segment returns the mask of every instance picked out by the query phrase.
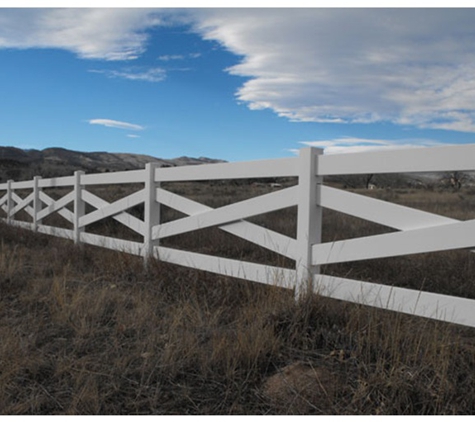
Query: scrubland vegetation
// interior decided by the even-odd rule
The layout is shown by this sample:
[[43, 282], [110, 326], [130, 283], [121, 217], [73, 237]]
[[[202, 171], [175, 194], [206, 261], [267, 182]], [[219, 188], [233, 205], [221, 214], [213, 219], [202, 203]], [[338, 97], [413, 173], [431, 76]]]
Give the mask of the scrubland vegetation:
[[[475, 410], [475, 330], [468, 328], [309, 295], [296, 303], [292, 291], [224, 277], [154, 261], [145, 269], [141, 258], [89, 246], [76, 246], [71, 242], [0, 224], [0, 414], [431, 414], [472, 414]], [[469, 251], [446, 252], [322, 267], [324, 273], [475, 299], [475, 255]], [[394, 189], [363, 192], [373, 196], [463, 220], [475, 218], [475, 193], [465, 189], [457, 193]], [[293, 263], [266, 251], [259, 250], [214, 228], [167, 240], [165, 245], [289, 267]], [[264, 191], [267, 187], [250, 187], [198, 184], [170, 187], [213, 207]], [[324, 241], [381, 233], [389, 230], [338, 213], [324, 212]], [[295, 235], [295, 208], [254, 218], [256, 222], [290, 235]], [[90, 230], [131, 239], [132, 235], [110, 220]], [[297, 367], [300, 383], [282, 376], [283, 386], [269, 387], [269, 379]], [[163, 219], [175, 219], [180, 215], [164, 208]], [[117, 192], [101, 192], [104, 198]], [[131, 211], [139, 216], [141, 209]]]

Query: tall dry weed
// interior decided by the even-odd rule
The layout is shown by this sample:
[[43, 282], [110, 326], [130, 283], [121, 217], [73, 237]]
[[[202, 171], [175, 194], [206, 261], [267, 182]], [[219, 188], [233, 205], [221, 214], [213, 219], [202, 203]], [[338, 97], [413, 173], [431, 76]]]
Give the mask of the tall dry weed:
[[[304, 412], [318, 414], [471, 414], [475, 411], [475, 344], [472, 330], [419, 318], [308, 295], [296, 302], [291, 291], [186, 269], [154, 260], [145, 269], [141, 258], [88, 246], [76, 247], [71, 242], [31, 233], [1, 224], [0, 232], [0, 413], [5, 414], [279, 414], [300, 411], [286, 402], [305, 403]], [[329, 266], [326, 272], [367, 280], [418, 288], [423, 284], [429, 290], [475, 297], [472, 282], [473, 257], [468, 251]], [[262, 393], [267, 380], [286, 369], [304, 367], [327, 374], [326, 382], [333, 384], [323, 404], [318, 396], [295, 391], [293, 396], [282, 396], [278, 404]], [[289, 263], [236, 242], [230, 245], [228, 238], [215, 230], [210, 235], [170, 240], [173, 246], [229, 255], [240, 253], [240, 258], [266, 262], [270, 258], [283, 265]], [[365, 223], [353, 222], [343, 216], [326, 214], [328, 240], [344, 236], [339, 230], [346, 228], [354, 236], [365, 234], [369, 229]], [[294, 233], [294, 209], [266, 216], [261, 223]], [[430, 207], [428, 196], [399, 193], [390, 199]], [[444, 208], [447, 213], [463, 199], [451, 198], [451, 205]], [[233, 190], [226, 187], [229, 201]]]

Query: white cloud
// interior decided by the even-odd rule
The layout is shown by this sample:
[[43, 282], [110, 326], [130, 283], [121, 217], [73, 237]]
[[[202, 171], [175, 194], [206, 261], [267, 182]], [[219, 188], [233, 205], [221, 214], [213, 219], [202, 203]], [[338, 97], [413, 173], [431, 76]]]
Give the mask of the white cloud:
[[[324, 153], [327, 155], [332, 154], [365, 152], [379, 150], [388, 150], [401, 149], [436, 146], [441, 144], [435, 141], [427, 139], [385, 140], [344, 137], [334, 139], [314, 141], [304, 141], [299, 143], [308, 146], [324, 149]], [[292, 150], [293, 153], [299, 150]]]
[[201, 57], [201, 53], [188, 53], [190, 54], [186, 54], [166, 55], [162, 55], [158, 57], [159, 60], [164, 61], [184, 60], [189, 58], [193, 59]]
[[0, 48], [57, 48], [69, 50], [86, 59], [125, 60], [134, 59], [144, 51], [148, 37], [145, 31], [164, 22], [151, 9], [113, 8], [79, 8], [55, 9], [43, 8], [41, 9], [0, 9]]
[[242, 57], [239, 63], [227, 69], [232, 74], [249, 78], [237, 92], [237, 98], [254, 110], [271, 109], [281, 116], [297, 121], [367, 123], [385, 121], [422, 127], [475, 132], [475, 9], [337, 9], [313, 8], [309, 9], [202, 9], [194, 11], [195, 21], [194, 27], [205, 39], [217, 41], [230, 51]]
[[124, 68], [120, 70], [90, 70], [90, 72], [97, 73], [105, 74], [108, 78], [120, 78], [137, 81], [160, 82], [166, 79], [166, 71], [161, 68], [154, 68], [146, 69], [135, 67], [130, 67], [128, 68]]
[[88, 121], [90, 124], [101, 125], [103, 126], [115, 128], [129, 130], [143, 130], [144, 128], [145, 127], [139, 125], [130, 123], [113, 120], [107, 119], [92, 119]]
[[[205, 39], [216, 41], [238, 56], [238, 63], [226, 70], [232, 74], [247, 78], [235, 95], [237, 100], [246, 103], [252, 110], [269, 109], [281, 116], [296, 121], [351, 123], [367, 123], [385, 121], [417, 127], [475, 132], [475, 9], [445, 8], [434, 9], [414, 8], [234, 8], [162, 9], [130, 8], [0, 9], [0, 48], [59, 48], [74, 52], [81, 58], [111, 60], [133, 60], [144, 52], [150, 36], [149, 30], [160, 25], [189, 25]], [[162, 69], [135, 69], [98, 70], [108, 76], [156, 82], [163, 80], [167, 73]], [[199, 53], [161, 56], [162, 62], [196, 57]]]
[[182, 60], [186, 57], [183, 55], [163, 55], [158, 57], [158, 59], [162, 61]]
[[135, 138], [133, 139], [137, 138], [141, 138], [140, 137], [139, 135], [130, 134], [125, 135], [130, 138]]

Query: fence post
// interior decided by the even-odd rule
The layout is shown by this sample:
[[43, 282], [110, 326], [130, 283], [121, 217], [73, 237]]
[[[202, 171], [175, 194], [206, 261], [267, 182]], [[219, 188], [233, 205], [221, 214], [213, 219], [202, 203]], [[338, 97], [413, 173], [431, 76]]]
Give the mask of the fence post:
[[82, 196], [81, 176], [85, 174], [84, 171], [75, 171], [74, 176], [74, 190], [75, 194], [74, 203], [74, 243], [79, 245], [80, 241], [80, 233], [84, 232], [84, 228], [79, 228], [79, 221], [81, 217], [85, 215], [85, 203]]
[[144, 217], [145, 229], [143, 250], [144, 264], [146, 267], [153, 256], [153, 247], [158, 244], [158, 240], [154, 241], [152, 238], [152, 231], [154, 226], [160, 223], [160, 205], [156, 200], [156, 194], [155, 169], [157, 168], [157, 164], [147, 163], [145, 169], [145, 182]]
[[34, 214], [33, 215], [33, 230], [36, 232], [38, 229], [38, 224], [41, 224], [41, 220], [38, 220], [37, 216], [39, 212], [40, 212], [42, 208], [42, 204], [40, 198], [40, 194], [39, 181], [41, 178], [41, 176], [35, 176], [33, 180], [34, 181], [33, 190], [34, 188], [33, 210]]
[[13, 218], [11, 214], [13, 207], [12, 189], [11, 185], [13, 182], [12, 180], [8, 180], [7, 183], [7, 224], [11, 224]]
[[323, 149], [311, 148], [305, 148], [300, 150], [299, 158], [300, 162], [299, 187], [297, 226], [297, 245], [298, 251], [297, 255], [296, 268], [297, 277], [295, 289], [295, 295], [296, 299], [301, 298], [311, 286], [313, 275], [319, 272], [318, 266], [312, 266], [312, 245], [316, 244], [321, 242], [322, 222], [322, 209], [319, 205], [319, 187], [322, 183], [323, 178], [317, 175], [317, 156], [323, 154]]

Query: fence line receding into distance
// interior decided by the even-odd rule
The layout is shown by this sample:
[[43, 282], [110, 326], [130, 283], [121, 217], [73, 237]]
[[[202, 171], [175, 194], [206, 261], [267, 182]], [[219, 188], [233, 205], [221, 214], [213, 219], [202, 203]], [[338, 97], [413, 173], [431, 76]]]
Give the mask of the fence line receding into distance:
[[[395, 204], [323, 185], [323, 176], [388, 173], [466, 171], [475, 171], [475, 145], [466, 145], [333, 155], [324, 155], [320, 149], [303, 148], [297, 158], [165, 168], [147, 164], [145, 169], [114, 173], [86, 174], [78, 170], [73, 176], [45, 179], [37, 176], [33, 180], [0, 184], [0, 205], [5, 221], [34, 231], [141, 256], [147, 261], [152, 257], [171, 263], [233, 277], [295, 289], [297, 297], [310, 287], [321, 295], [361, 304], [475, 327], [475, 300], [319, 274], [320, 265], [456, 249], [475, 248], [475, 220], [461, 221]], [[296, 261], [294, 269], [283, 268], [202, 254], [160, 246], [161, 239], [208, 227], [215, 227]], [[298, 177], [297, 185], [215, 209], [161, 188], [161, 182], [267, 178]], [[323, 207], [396, 229], [393, 233], [323, 243], [321, 239]], [[293, 238], [249, 222], [247, 218], [297, 205], [297, 236]], [[142, 241], [131, 241], [88, 233], [87, 226], [110, 217], [121, 223], [142, 237]], [[87, 190], [92, 185], [143, 184], [142, 190], [110, 203]], [[187, 216], [168, 222], [160, 222], [160, 204], [179, 211]], [[70, 223], [72, 230], [43, 224], [45, 218], [55, 212]], [[64, 188], [71, 191], [58, 199], [54, 199], [43, 191], [48, 188]], [[144, 205], [144, 219], [138, 218], [126, 211], [140, 204]], [[15, 215], [22, 210], [29, 214], [31, 222], [15, 220]], [[20, 191], [32, 190], [23, 198], [16, 194]], [[86, 213], [86, 204], [96, 210]]]

